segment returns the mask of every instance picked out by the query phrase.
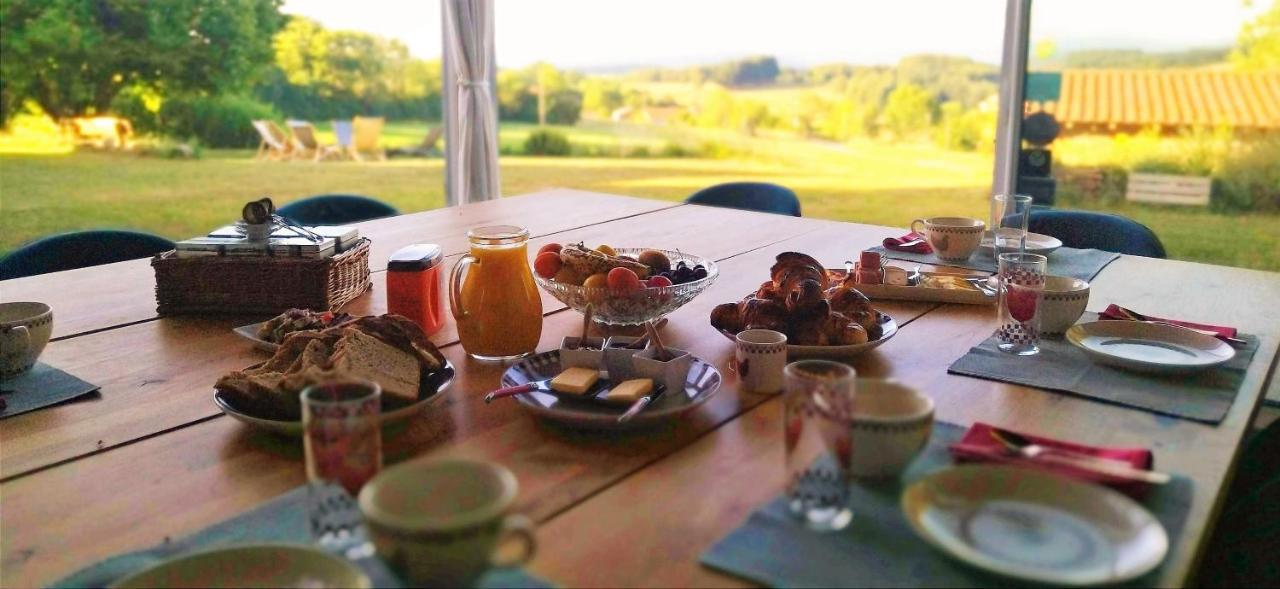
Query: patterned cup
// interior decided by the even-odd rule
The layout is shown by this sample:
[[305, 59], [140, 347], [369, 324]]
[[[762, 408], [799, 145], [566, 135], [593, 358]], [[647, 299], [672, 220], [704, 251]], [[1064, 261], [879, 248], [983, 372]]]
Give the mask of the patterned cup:
[[961, 262], [968, 260], [980, 245], [985, 228], [985, 222], [977, 219], [960, 217], [932, 217], [927, 219], [916, 219], [910, 224], [911, 231], [924, 235], [930, 245], [939, 259], [944, 261]]
[[861, 478], [877, 478], [898, 476], [920, 452], [931, 436], [934, 414], [934, 403], [930, 398], [911, 388], [891, 380], [871, 379], [857, 379], [858, 394], [854, 401], [854, 414], [851, 422], [852, 446], [858, 449], [852, 456], [851, 469], [853, 476]]
[[744, 330], [736, 336], [735, 367], [744, 390], [763, 393], [776, 393], [781, 391], [784, 383], [783, 374], [787, 359], [787, 338], [785, 334], [775, 331], [763, 329]]
[[1086, 309], [1090, 293], [1090, 283], [1070, 276], [1046, 276], [1041, 303], [1041, 333], [1048, 335], [1061, 335], [1079, 320]]
[[0, 303], [0, 378], [14, 377], [32, 368], [51, 337], [53, 318], [50, 307], [46, 304], [33, 302]]

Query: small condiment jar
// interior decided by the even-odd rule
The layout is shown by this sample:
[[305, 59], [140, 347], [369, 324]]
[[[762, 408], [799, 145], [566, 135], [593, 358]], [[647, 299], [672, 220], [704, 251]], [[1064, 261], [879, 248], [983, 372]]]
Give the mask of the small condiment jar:
[[403, 315], [418, 324], [428, 336], [436, 332], [444, 325], [441, 264], [443, 257], [443, 252], [440, 246], [433, 244], [415, 244], [399, 249], [390, 256], [386, 275], [388, 311], [394, 314]]

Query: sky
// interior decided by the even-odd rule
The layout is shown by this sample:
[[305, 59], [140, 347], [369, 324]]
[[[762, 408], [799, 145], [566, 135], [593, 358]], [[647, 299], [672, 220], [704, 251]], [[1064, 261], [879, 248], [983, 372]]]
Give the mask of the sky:
[[[1005, 0], [596, 0], [495, 0], [495, 40], [500, 67], [520, 67], [540, 60], [573, 69], [603, 70], [642, 66], [674, 66], [700, 64], [758, 54], [775, 55], [784, 65], [803, 66], [831, 62], [889, 64], [906, 55], [929, 52], [966, 56], [989, 63], [999, 63], [1004, 21]], [[1243, 22], [1264, 9], [1265, 0], [1248, 9], [1242, 0], [1034, 0], [1032, 18], [1032, 41], [1052, 39], [1061, 50], [1088, 48], [1137, 48], [1155, 51], [1233, 44]], [[435, 58], [441, 55], [440, 0], [285, 0], [284, 12], [311, 17], [329, 28], [365, 31], [402, 40], [416, 57]]]

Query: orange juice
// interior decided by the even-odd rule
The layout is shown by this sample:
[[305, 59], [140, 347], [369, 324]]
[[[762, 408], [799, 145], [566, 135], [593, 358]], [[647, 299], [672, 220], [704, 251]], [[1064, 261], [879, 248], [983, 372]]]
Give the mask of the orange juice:
[[533, 280], [527, 252], [528, 230], [514, 226], [493, 226], [474, 229], [468, 232], [471, 248], [470, 254], [461, 258], [454, 267], [451, 279], [451, 302], [462, 346], [473, 357], [484, 360], [495, 360], [515, 358], [535, 352], [542, 330], [542, 307], [536, 284]]

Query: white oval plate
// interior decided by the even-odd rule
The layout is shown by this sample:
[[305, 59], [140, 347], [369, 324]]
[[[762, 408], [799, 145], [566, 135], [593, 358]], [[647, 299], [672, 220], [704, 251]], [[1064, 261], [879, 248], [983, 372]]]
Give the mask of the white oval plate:
[[[1027, 234], [1025, 252], [1046, 255], [1058, 249], [1064, 245], [1059, 239], [1051, 236], [1029, 232]], [[989, 255], [993, 254], [994, 248], [994, 240], [989, 234], [985, 234], [980, 244], [979, 248]]]
[[1073, 325], [1065, 334], [1067, 341], [1080, 348], [1092, 359], [1098, 362], [1138, 371], [1162, 373], [1188, 372], [1206, 369], [1225, 363], [1234, 357], [1235, 350], [1217, 338], [1175, 326], [1134, 321], [1107, 320]]
[[194, 553], [172, 559], [126, 577], [113, 584], [113, 588], [176, 587], [293, 587], [338, 588], [349, 587], [366, 588], [372, 586], [368, 577], [349, 561], [309, 546], [281, 544], [252, 544], [226, 547]]
[[[444, 397], [444, 392], [453, 384], [455, 372], [453, 365], [446, 360], [445, 366], [441, 373], [440, 380], [433, 390], [420, 391], [419, 401], [380, 414], [380, 424], [385, 427], [403, 422], [416, 415]], [[285, 436], [299, 437], [303, 434], [302, 422], [272, 419], [255, 416], [238, 409], [223, 392], [215, 388], [214, 393], [214, 402], [223, 413], [247, 425]]]
[[[647, 426], [679, 417], [707, 402], [719, 391], [723, 377], [716, 368], [702, 359], [693, 357], [683, 392], [668, 391], [626, 423], [618, 423], [617, 419], [629, 407], [586, 402], [567, 402], [551, 393], [533, 392], [515, 395], [515, 400], [540, 417], [575, 427], [590, 429], [625, 429]], [[502, 377], [501, 386], [505, 388], [552, 378], [561, 372], [559, 350], [552, 350], [523, 359], [508, 368]]]
[[260, 339], [257, 335], [259, 328], [267, 322], [260, 322], [253, 324], [233, 328], [233, 332], [242, 337], [254, 343], [257, 348], [274, 354], [279, 348], [279, 344]]
[[[892, 317], [885, 313], [876, 310], [878, 319], [882, 328], [882, 334], [880, 338], [861, 344], [824, 346], [788, 344], [788, 356], [792, 358], [817, 358], [846, 359], [868, 351], [880, 346], [893, 337], [898, 331], [898, 326]], [[732, 341], [736, 339], [735, 334], [720, 329], [720, 333]]]
[[982, 465], [954, 467], [938, 471], [911, 485], [902, 495], [901, 504], [907, 520], [918, 535], [940, 550], [965, 563], [994, 573], [1045, 584], [1079, 586], [1117, 583], [1137, 578], [1158, 566], [1168, 552], [1168, 533], [1144, 506], [1113, 490], [1028, 468]]

